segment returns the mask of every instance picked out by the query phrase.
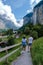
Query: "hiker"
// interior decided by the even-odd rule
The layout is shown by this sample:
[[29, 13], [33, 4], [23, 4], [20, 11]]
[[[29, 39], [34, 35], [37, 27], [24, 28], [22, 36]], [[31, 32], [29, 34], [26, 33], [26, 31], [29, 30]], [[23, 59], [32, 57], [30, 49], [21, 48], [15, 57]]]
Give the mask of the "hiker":
[[33, 38], [31, 34], [30, 37], [28, 39], [28, 48], [30, 52], [30, 50], [33, 42]]
[[23, 36], [22, 41], [22, 45], [24, 52], [26, 49], [26, 41], [27, 41], [25, 36]]

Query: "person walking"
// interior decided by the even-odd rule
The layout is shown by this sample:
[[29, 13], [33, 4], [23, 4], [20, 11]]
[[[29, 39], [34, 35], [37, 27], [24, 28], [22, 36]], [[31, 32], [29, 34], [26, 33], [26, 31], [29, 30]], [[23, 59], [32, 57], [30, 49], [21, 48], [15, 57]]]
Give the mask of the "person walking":
[[26, 49], [26, 45], [27, 41], [25, 36], [23, 36], [22, 41], [22, 47], [25, 52]]
[[28, 48], [30, 52], [30, 50], [33, 42], [33, 38], [31, 34], [30, 37], [28, 39]]

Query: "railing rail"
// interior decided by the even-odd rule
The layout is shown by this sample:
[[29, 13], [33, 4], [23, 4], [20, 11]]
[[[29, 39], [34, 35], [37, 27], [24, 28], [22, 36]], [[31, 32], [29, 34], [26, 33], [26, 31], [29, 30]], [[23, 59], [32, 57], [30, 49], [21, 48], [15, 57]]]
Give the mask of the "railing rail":
[[[9, 53], [8, 54], [8, 50], [18, 46], [22, 44], [20, 43], [18, 44], [16, 44], [11, 46], [7, 46], [3, 48], [0, 48], [0, 53], [4, 51], [6, 52], [6, 55], [0, 58], [0, 62], [5, 61], [3, 60], [8, 59], [8, 57], [12, 55], [14, 53], [18, 51], [21, 47], [21, 46]], [[4, 43], [8, 41], [2, 41], [0, 43], [1, 44], [4, 42]]]
[[0, 57], [0, 62], [3, 61], [14, 53], [18, 51], [21, 47], [18, 48], [10, 53], [1, 58]]
[[10, 49], [17, 46], [22, 45], [20, 44], [22, 43], [10, 46], [4, 48], [0, 48], [0, 52], [2, 52]]

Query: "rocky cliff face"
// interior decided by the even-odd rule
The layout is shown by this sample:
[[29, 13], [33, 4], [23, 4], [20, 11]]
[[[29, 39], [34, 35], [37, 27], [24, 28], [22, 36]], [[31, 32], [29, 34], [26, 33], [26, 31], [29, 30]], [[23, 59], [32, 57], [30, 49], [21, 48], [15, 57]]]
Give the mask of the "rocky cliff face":
[[43, 1], [41, 1], [34, 7], [33, 14], [33, 23], [34, 25], [38, 23], [43, 24]]
[[24, 25], [28, 23], [33, 22], [34, 25], [39, 23], [43, 25], [43, 0], [41, 1], [34, 7], [33, 12], [34, 13], [30, 13], [23, 17], [24, 21]]
[[23, 17], [24, 23], [24, 25], [33, 21], [32, 20], [33, 13], [32, 12]]

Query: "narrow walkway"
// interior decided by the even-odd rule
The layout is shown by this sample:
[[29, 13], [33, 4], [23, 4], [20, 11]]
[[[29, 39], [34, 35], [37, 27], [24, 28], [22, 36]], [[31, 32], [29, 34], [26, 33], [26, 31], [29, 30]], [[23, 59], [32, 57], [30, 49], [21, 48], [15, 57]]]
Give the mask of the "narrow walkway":
[[23, 55], [22, 53], [21, 55], [17, 60], [12, 62], [12, 65], [33, 65], [32, 62], [30, 51], [28, 54], [27, 50], [28, 50], [26, 47], [26, 51]]

